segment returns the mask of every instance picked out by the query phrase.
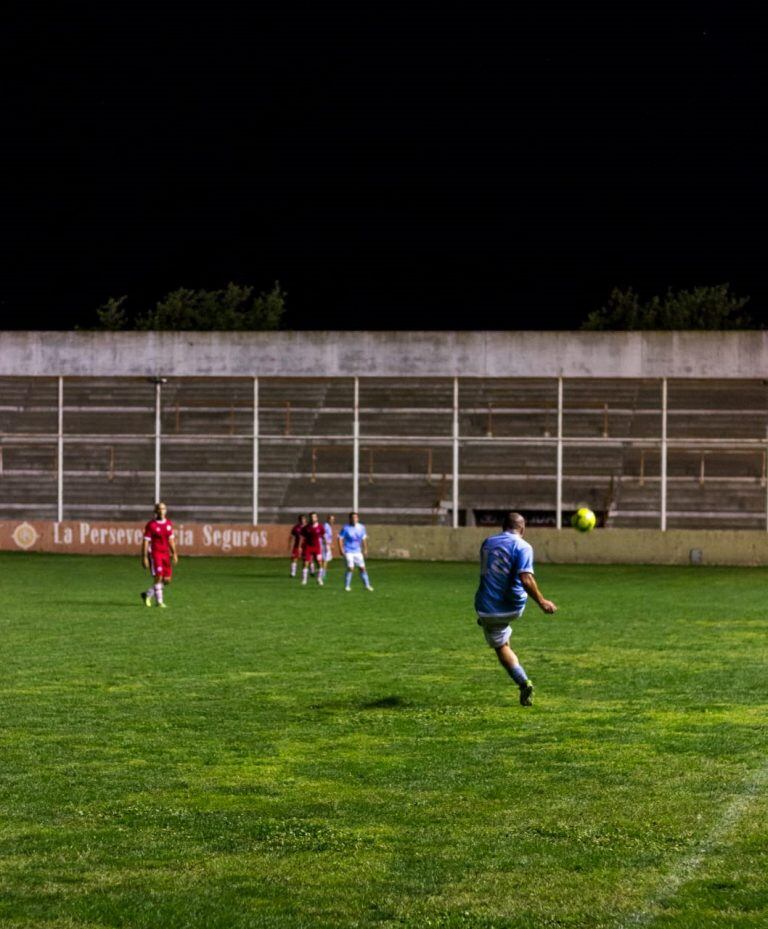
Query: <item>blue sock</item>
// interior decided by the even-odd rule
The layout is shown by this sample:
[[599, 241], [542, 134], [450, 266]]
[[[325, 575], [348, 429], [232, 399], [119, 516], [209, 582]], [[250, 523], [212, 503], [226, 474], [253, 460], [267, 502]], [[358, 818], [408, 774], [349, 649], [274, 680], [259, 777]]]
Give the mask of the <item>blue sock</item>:
[[509, 674], [518, 686], [522, 686], [528, 679], [527, 675], [521, 664], [510, 669]]
[[370, 586], [369, 578], [368, 577], [367, 572], [363, 571], [362, 571], [360, 576], [363, 581], [363, 582], [366, 587]]
[[345, 587], [349, 587], [351, 584], [352, 577], [352, 573], [351, 571], [347, 571], [346, 573], [345, 571]]

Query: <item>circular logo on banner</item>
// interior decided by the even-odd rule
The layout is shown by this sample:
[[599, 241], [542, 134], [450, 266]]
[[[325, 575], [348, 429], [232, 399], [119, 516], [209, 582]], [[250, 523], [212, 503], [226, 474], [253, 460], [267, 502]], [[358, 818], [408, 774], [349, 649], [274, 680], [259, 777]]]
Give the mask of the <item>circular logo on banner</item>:
[[38, 533], [33, 526], [25, 522], [16, 527], [11, 537], [17, 546], [25, 550], [30, 548], [35, 544], [39, 537]]

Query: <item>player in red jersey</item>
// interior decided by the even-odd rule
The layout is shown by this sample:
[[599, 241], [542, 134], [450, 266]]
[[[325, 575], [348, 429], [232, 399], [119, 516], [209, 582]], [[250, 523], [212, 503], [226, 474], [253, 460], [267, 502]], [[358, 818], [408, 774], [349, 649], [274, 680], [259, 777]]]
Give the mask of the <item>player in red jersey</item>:
[[289, 546], [291, 553], [290, 577], [295, 577], [297, 573], [297, 565], [298, 561], [301, 556], [304, 543], [302, 532], [307, 523], [307, 518], [305, 514], [299, 515], [296, 523], [290, 531], [289, 542]]
[[154, 584], [140, 596], [146, 607], [151, 607], [153, 594], [158, 607], [165, 608], [163, 595], [165, 584], [171, 583], [172, 573], [172, 565], [178, 564], [178, 559], [172, 522], [167, 518], [167, 508], [165, 503], [159, 501], [154, 508], [155, 517], [146, 524], [142, 543], [141, 556], [143, 567], [151, 571]]
[[321, 524], [317, 513], [310, 513], [310, 523], [302, 528], [302, 535], [304, 539], [304, 564], [302, 572], [302, 585], [306, 585], [311, 564], [316, 563], [318, 568], [317, 573], [317, 582], [319, 586], [323, 586], [323, 543], [325, 535], [325, 527]]

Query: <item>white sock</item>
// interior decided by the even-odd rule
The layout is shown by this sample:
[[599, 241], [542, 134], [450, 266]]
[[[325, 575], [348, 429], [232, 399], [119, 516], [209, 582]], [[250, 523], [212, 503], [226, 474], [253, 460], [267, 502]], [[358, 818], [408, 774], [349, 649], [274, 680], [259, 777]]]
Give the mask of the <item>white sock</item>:
[[308, 572], [308, 567], [307, 569], [306, 567], [302, 569], [302, 583], [306, 583], [307, 582]]
[[151, 599], [154, 594], [155, 589], [153, 584], [147, 591], [146, 590], [144, 596]]
[[163, 591], [164, 585], [161, 583], [154, 585], [154, 590], [156, 601], [159, 603], [163, 603]]
[[295, 577], [297, 573], [297, 564], [294, 560], [291, 564], [290, 571], [290, 575], [291, 577]]

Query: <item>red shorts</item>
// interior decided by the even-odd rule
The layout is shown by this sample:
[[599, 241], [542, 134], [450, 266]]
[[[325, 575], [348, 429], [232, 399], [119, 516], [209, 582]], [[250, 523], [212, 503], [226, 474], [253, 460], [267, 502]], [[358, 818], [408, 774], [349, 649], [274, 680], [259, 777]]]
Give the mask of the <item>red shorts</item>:
[[296, 546], [292, 549], [291, 553], [291, 557], [294, 559], [298, 559], [300, 557], [301, 553], [301, 548], [300, 546]]
[[318, 560], [322, 560], [322, 549], [319, 547], [306, 547], [304, 550], [304, 562], [312, 562], [313, 557]]
[[155, 577], [160, 576], [166, 579], [170, 580], [172, 576], [172, 566], [170, 552], [164, 553], [150, 554], [149, 558], [151, 574]]

